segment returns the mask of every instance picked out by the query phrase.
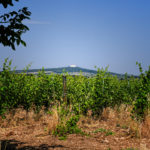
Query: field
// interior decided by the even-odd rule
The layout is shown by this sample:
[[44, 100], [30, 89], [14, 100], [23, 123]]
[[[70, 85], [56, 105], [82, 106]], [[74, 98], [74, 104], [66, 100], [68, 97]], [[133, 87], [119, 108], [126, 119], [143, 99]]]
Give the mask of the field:
[[125, 75], [124, 79], [119, 79], [115, 76], [110, 75], [107, 71], [107, 69], [97, 69], [97, 73], [96, 76], [88, 78], [83, 76], [82, 73], [78, 76], [71, 76], [67, 73], [60, 75], [56, 74], [46, 75], [43, 70], [38, 73], [38, 75], [27, 75], [26, 73], [18, 74], [11, 71], [11, 60], [10, 62], [6, 59], [3, 65], [3, 70], [0, 75], [0, 110], [1, 120], [0, 129], [1, 133], [0, 137], [1, 141], [1, 149], [47, 149], [92, 149], [121, 150], [150, 149], [150, 122], [149, 111], [150, 89], [150, 68], [145, 72], [142, 71], [141, 64], [136, 63], [139, 66], [140, 76], [136, 78], [132, 76]]

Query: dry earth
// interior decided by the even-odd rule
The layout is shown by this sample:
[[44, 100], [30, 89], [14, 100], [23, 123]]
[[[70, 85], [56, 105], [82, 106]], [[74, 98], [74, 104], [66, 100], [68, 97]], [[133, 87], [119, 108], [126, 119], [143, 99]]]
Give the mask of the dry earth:
[[[73, 134], [68, 135], [66, 140], [60, 140], [59, 138], [52, 135], [52, 130], [54, 130], [59, 120], [58, 113], [54, 109], [52, 114], [44, 114], [44, 112], [40, 112], [39, 114], [36, 114], [31, 111], [27, 114], [24, 110], [19, 109], [14, 112], [9, 112], [5, 119], [0, 118], [0, 137], [1, 145], [0, 150], [49, 150], [53, 149], [58, 150], [138, 150], [150, 150], [150, 117], [147, 115], [145, 122], [141, 124], [137, 122], [132, 120], [130, 117], [129, 111], [123, 107], [121, 111], [116, 111], [109, 109], [104, 110], [102, 117], [99, 119], [93, 119], [90, 114], [86, 117], [82, 116], [78, 124], [79, 127], [84, 131], [89, 134], [89, 136]], [[105, 130], [106, 132], [102, 132]]]

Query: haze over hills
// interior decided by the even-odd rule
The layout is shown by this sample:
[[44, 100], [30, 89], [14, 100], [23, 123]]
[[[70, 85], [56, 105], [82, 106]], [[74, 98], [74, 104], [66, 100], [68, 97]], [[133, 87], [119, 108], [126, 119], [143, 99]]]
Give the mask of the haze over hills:
[[[96, 75], [97, 71], [95, 70], [89, 69], [78, 67], [74, 65], [71, 65], [67, 67], [51, 68], [44, 68], [45, 73], [48, 74], [54, 73], [59, 74], [66, 73], [66, 72], [70, 74], [71, 75], [79, 75], [81, 73], [85, 76], [92, 76]], [[39, 74], [37, 73], [43, 69], [29, 69], [27, 72], [27, 73], [32, 74]], [[109, 72], [111, 75], [116, 76], [119, 78], [123, 78], [124, 76], [124, 74], [120, 74], [111, 72]], [[17, 73], [25, 72], [23, 70], [16, 70], [16, 74]]]

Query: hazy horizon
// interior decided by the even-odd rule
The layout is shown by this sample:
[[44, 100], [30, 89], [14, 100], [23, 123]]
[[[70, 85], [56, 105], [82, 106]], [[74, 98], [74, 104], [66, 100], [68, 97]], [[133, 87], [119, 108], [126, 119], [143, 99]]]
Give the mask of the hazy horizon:
[[128, 0], [124, 1], [120, 0], [81, 0], [45, 0], [44, 2], [41, 0], [31, 0], [29, 1], [23, 0], [15, 3], [14, 7], [9, 7], [5, 10], [0, 4], [1, 14], [27, 6], [32, 13], [31, 19], [23, 22], [31, 29], [21, 37], [26, 41], [27, 47], [20, 46], [16, 47], [16, 51], [11, 50], [11, 48], [0, 45], [0, 69], [6, 57], [13, 60], [12, 63], [12, 67], [16, 66], [18, 70], [25, 68], [28, 64], [32, 63], [30, 69], [51, 68], [66, 67], [70, 65], [76, 65], [83, 68], [92, 69], [96, 66], [100, 68], [109, 66], [108, 70], [111, 72], [124, 74], [125, 73], [136, 75], [140, 73], [136, 64], [137, 61], [141, 63], [144, 69], [147, 69], [150, 64], [150, 58], [149, 60], [150, 52], [150, 1], [144, 0], [143, 1], [137, 0]]

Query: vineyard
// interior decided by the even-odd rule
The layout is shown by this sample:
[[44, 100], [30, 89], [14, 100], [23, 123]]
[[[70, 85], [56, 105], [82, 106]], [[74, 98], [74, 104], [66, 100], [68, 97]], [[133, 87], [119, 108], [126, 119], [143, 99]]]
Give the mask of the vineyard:
[[28, 111], [32, 106], [35, 106], [35, 111], [39, 111], [42, 106], [44, 106], [46, 110], [54, 105], [59, 104], [68, 106], [71, 105], [72, 107], [72, 113], [78, 115], [82, 114], [86, 115], [89, 109], [91, 110], [93, 116], [100, 116], [104, 108], [111, 107], [118, 107], [122, 104], [129, 105], [133, 107], [132, 111], [133, 117], [136, 117], [136, 119], [144, 119], [144, 115], [147, 110], [148, 112], [149, 105], [150, 83], [150, 69], [144, 73], [143, 73], [141, 65], [139, 64], [140, 75], [139, 78], [135, 78], [132, 76], [129, 78], [126, 74], [124, 79], [120, 79], [107, 73], [107, 69], [98, 69], [96, 76], [89, 78], [82, 76], [82, 72], [80, 76], [71, 76], [66, 73], [65, 75], [66, 79], [66, 99], [64, 102], [63, 79], [64, 74], [60, 75], [57, 74], [45, 75], [44, 70], [39, 72], [37, 76], [33, 75], [27, 75], [26, 73], [20, 74], [16, 74], [15, 71], [11, 73], [11, 60], [9, 63], [7, 58], [3, 66], [3, 70], [0, 75], [0, 114], [3, 116], [7, 110], [16, 108], [21, 107]]
[[[123, 105], [126, 107], [130, 107], [130, 115], [132, 119], [140, 122], [144, 121], [149, 112], [150, 102], [150, 66], [148, 71], [143, 72], [141, 64], [137, 63], [139, 67], [140, 75], [138, 78], [131, 76], [125, 75], [124, 79], [119, 79], [115, 76], [110, 75], [108, 72], [108, 68], [104, 69], [97, 69], [97, 73], [95, 76], [88, 78], [82, 75], [76, 76], [72, 76], [66, 73], [62, 74], [63, 75], [53, 74], [47, 75], [44, 73], [44, 69], [37, 74], [39, 75], [35, 75], [24, 73], [16, 74], [15, 71], [11, 71], [11, 62], [6, 59], [3, 65], [2, 71], [0, 74], [0, 113], [1, 117], [5, 119], [7, 112], [20, 108], [23, 108], [27, 113], [33, 108], [35, 113], [41, 112], [39, 111], [44, 108], [45, 112], [51, 113], [51, 110], [55, 107], [59, 113], [59, 123], [55, 129], [52, 133], [54, 135], [65, 138], [66, 134], [75, 133], [86, 134], [78, 128], [77, 123], [82, 115], [86, 117], [90, 110], [92, 118], [100, 118], [104, 109], [109, 108], [115, 108], [119, 109]], [[64, 124], [65, 116], [70, 116], [68, 120]], [[64, 85], [64, 76], [65, 78], [65, 88]]]

